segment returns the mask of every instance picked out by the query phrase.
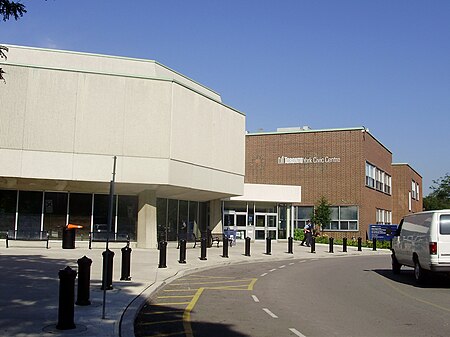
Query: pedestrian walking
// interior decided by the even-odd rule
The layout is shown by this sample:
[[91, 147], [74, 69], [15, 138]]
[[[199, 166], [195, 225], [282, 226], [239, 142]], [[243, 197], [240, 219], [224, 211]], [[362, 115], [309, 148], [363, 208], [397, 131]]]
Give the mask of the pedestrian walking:
[[305, 243], [306, 242], [307, 247], [310, 247], [312, 239], [312, 225], [310, 220], [307, 220], [303, 230], [304, 232], [304, 237], [300, 245], [302, 245], [302, 247]]

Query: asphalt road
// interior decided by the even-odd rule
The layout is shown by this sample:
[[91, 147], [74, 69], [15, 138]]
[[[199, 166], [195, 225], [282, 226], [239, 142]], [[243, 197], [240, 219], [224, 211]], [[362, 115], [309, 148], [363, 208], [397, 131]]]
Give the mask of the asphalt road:
[[236, 265], [208, 270], [186, 276], [166, 286], [151, 298], [149, 303], [141, 312], [136, 322], [135, 329], [136, 336], [186, 336], [204, 337], [209, 336], [226, 337], [338, 336], [450, 336], [450, 280], [445, 277], [434, 277], [424, 286], [416, 286], [411, 269], [404, 269], [400, 275], [393, 275], [390, 270], [390, 256], [325, 258]]

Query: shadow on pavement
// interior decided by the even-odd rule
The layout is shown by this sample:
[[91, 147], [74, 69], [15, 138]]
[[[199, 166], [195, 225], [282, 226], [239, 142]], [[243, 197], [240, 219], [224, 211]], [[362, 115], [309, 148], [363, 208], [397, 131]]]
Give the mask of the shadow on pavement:
[[135, 320], [134, 331], [136, 337], [165, 336], [184, 336], [207, 337], [213, 336], [216, 337], [249, 337], [251, 336], [234, 330], [233, 327], [227, 324], [207, 322], [187, 322], [183, 320], [184, 308], [158, 305], [155, 305], [149, 302], [140, 311]]
[[[14, 255], [0, 254], [0, 336], [42, 336], [44, 327], [55, 326], [58, 320], [59, 294], [59, 279], [58, 272], [68, 266], [75, 270], [78, 270], [77, 259], [67, 258], [51, 258], [40, 255]], [[90, 297], [92, 304], [87, 306], [75, 306], [74, 320], [77, 327], [86, 324], [86, 318], [101, 317], [102, 301], [101, 280], [91, 277], [90, 286]], [[137, 295], [129, 293], [120, 282], [113, 282], [114, 289], [110, 291], [106, 301], [107, 311], [111, 306], [115, 296], [122, 296], [124, 303], [129, 303]], [[74, 291], [76, 301], [77, 291], [77, 279]], [[97, 264], [91, 268], [102, 268]]]
[[450, 278], [445, 274], [431, 273], [427, 275], [427, 278], [423, 284], [418, 284], [414, 277], [414, 269], [403, 269], [403, 266], [400, 274], [394, 274], [391, 269], [377, 269], [371, 270], [382, 276], [395, 282], [421, 288], [437, 288], [450, 289]]

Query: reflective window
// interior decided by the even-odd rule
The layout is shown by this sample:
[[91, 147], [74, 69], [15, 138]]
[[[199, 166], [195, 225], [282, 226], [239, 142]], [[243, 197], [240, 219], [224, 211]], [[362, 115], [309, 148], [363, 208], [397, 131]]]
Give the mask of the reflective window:
[[9, 230], [13, 230], [15, 227], [15, 220], [17, 197], [17, 191], [7, 190], [0, 190], [0, 233]]
[[331, 220], [330, 224], [324, 226], [324, 230], [340, 230], [344, 231], [349, 230], [354, 231], [358, 230], [358, 206], [330, 206], [331, 214]]
[[117, 219], [117, 233], [125, 233], [129, 235], [132, 241], [136, 240], [136, 228], [137, 224], [138, 204], [138, 196], [130, 196], [122, 195], [118, 196]]
[[447, 235], [449, 235], [450, 233], [450, 215], [441, 215], [440, 218], [440, 234]]
[[62, 228], [66, 225], [67, 217], [67, 209], [68, 193], [54, 192], [44, 192], [44, 230], [48, 230], [50, 238], [62, 238]]
[[43, 192], [29, 191], [19, 191], [18, 217], [18, 221], [17, 230], [37, 231], [41, 231], [42, 202]]
[[69, 193], [69, 223], [83, 226], [83, 229], [76, 229], [76, 234], [79, 238], [83, 237], [83, 239], [88, 238], [91, 227], [92, 200], [92, 194], [76, 193]]
[[296, 228], [303, 229], [306, 224], [307, 220], [311, 220], [314, 211], [314, 207], [312, 206], [295, 206], [294, 209], [294, 228]]

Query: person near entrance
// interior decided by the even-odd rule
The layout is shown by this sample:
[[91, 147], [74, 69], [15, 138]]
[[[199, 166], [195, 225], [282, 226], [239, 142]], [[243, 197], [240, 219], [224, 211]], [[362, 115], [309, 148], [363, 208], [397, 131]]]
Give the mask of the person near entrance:
[[303, 230], [304, 230], [304, 237], [300, 245], [304, 246], [305, 241], [308, 248], [309, 246], [310, 248], [312, 236], [312, 225], [310, 220], [307, 220]]

